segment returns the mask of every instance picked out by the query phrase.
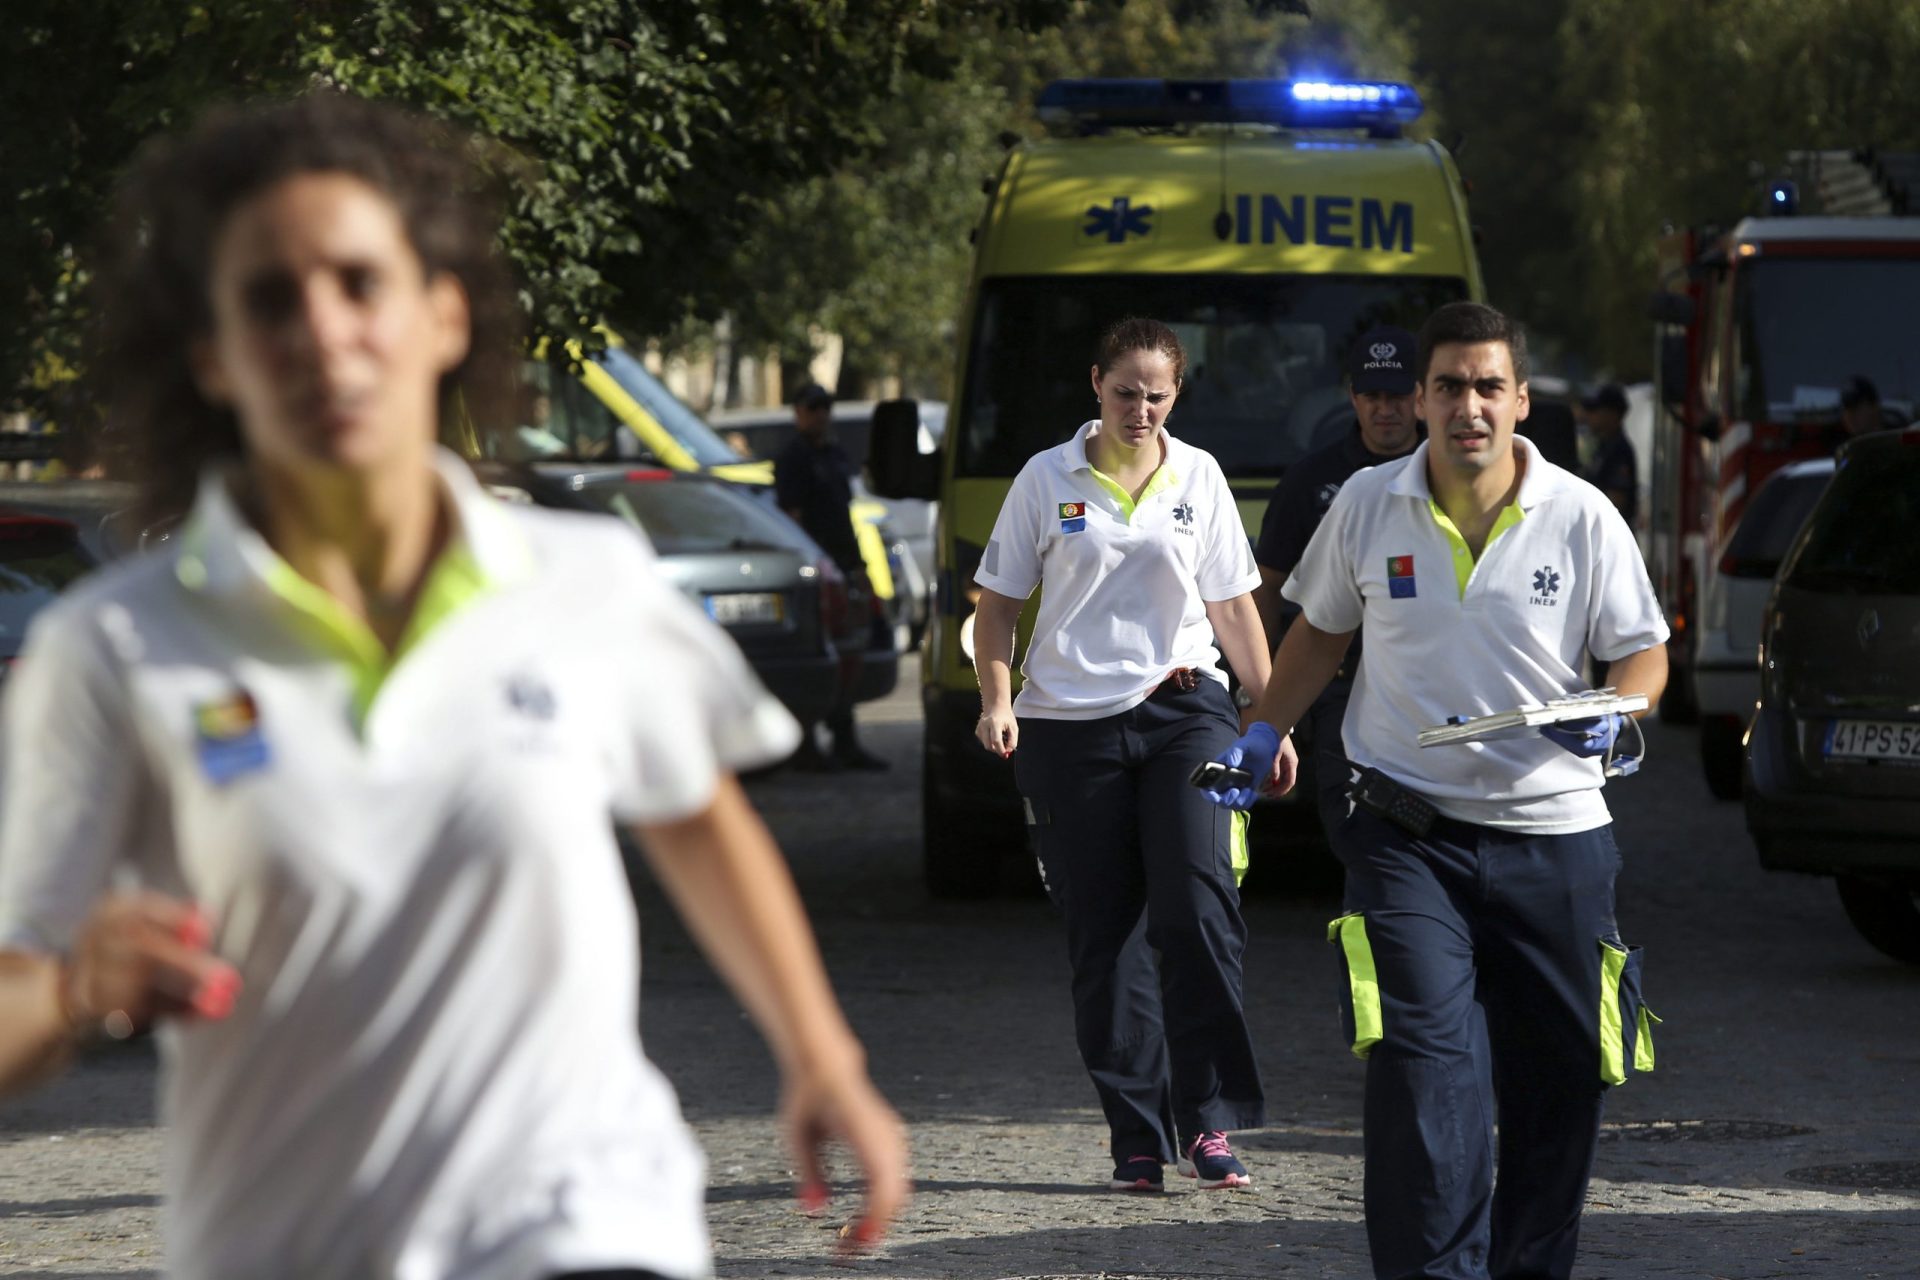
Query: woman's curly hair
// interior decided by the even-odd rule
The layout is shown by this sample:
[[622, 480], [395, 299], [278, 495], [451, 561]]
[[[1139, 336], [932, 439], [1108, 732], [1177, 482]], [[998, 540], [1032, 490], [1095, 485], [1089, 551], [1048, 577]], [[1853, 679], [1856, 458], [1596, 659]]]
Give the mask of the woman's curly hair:
[[487, 432], [512, 418], [523, 339], [512, 274], [499, 247], [499, 194], [474, 161], [474, 141], [432, 118], [331, 90], [317, 90], [290, 101], [215, 109], [187, 133], [153, 139], [141, 149], [118, 191], [94, 287], [90, 378], [104, 419], [102, 442], [113, 472], [137, 484], [144, 523], [177, 517], [191, 505], [199, 474], [212, 461], [243, 456], [243, 445], [234, 415], [203, 397], [191, 373], [190, 345], [211, 331], [210, 283], [216, 239], [236, 206], [287, 178], [310, 173], [341, 173], [360, 179], [391, 199], [429, 276], [451, 272], [468, 294], [473, 335], [466, 358], [440, 380], [442, 439]]

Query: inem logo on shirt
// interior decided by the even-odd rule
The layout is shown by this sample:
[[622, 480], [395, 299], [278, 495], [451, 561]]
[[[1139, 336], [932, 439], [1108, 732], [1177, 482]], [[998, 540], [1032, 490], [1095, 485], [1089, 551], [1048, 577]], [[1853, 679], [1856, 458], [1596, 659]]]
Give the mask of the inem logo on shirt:
[[1557, 607], [1559, 601], [1553, 598], [1556, 592], [1560, 589], [1561, 579], [1557, 571], [1551, 566], [1545, 566], [1533, 574], [1533, 589], [1535, 594], [1529, 598], [1529, 603], [1536, 606]]
[[1414, 558], [1410, 555], [1388, 557], [1387, 568], [1389, 592], [1391, 598], [1412, 598], [1416, 596], [1416, 587], [1414, 569]]
[[1062, 533], [1071, 533], [1083, 531], [1085, 527], [1085, 502], [1064, 502], [1057, 505], [1058, 509]]

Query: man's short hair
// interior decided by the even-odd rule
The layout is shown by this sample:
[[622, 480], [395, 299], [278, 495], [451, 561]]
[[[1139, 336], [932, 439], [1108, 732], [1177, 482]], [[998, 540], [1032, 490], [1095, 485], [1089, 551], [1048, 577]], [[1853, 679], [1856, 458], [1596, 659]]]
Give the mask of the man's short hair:
[[792, 397], [792, 403], [797, 407], [807, 409], [830, 408], [834, 403], [834, 396], [828, 389], [816, 382], [808, 382], [799, 388]]
[[1444, 305], [1432, 313], [1421, 328], [1418, 339], [1417, 382], [1425, 384], [1433, 352], [1441, 346], [1451, 344], [1473, 345], [1492, 342], [1504, 343], [1510, 351], [1516, 383], [1525, 384], [1529, 377], [1529, 363], [1525, 333], [1520, 324], [1496, 309], [1481, 303], [1462, 301]]
[[1876, 406], [1880, 404], [1880, 398], [1875, 384], [1864, 375], [1856, 374], [1851, 377], [1841, 393], [1841, 407], [1852, 408], [1870, 404]]

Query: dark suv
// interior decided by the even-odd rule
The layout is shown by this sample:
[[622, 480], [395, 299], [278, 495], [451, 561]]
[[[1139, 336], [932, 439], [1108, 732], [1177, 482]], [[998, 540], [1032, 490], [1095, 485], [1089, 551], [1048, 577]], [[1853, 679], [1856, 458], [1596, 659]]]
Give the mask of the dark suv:
[[1835, 876], [1847, 916], [1870, 943], [1889, 956], [1920, 965], [1920, 426], [1859, 438], [1842, 450], [1834, 478], [1788, 553], [1774, 584], [1763, 632], [1761, 702], [1747, 737], [1746, 819], [1764, 867]]

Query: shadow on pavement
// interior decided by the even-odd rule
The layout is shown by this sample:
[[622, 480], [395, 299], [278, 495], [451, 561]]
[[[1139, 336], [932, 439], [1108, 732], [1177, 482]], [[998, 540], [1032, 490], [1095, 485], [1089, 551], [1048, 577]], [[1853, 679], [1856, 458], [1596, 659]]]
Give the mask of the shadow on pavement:
[[161, 1197], [156, 1194], [121, 1194], [28, 1202], [0, 1202], [0, 1219], [43, 1218], [71, 1218], [129, 1208], [153, 1208], [161, 1204]]

